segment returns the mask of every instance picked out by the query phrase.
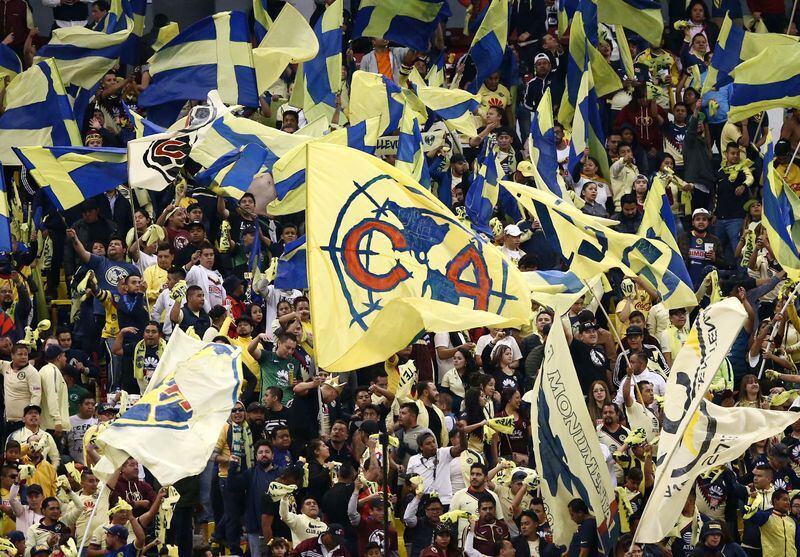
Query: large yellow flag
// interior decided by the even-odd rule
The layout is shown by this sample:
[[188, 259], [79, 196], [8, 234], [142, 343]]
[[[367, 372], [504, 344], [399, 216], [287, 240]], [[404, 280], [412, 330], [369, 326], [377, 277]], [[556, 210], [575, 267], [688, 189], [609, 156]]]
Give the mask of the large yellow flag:
[[348, 371], [382, 361], [406, 346], [423, 331], [455, 331], [478, 326], [513, 326], [525, 322], [530, 314], [530, 290], [521, 273], [504, 259], [499, 251], [469, 230], [433, 195], [407, 175], [372, 156], [347, 147], [310, 142], [307, 157], [307, 260], [316, 353], [320, 367], [329, 371]]

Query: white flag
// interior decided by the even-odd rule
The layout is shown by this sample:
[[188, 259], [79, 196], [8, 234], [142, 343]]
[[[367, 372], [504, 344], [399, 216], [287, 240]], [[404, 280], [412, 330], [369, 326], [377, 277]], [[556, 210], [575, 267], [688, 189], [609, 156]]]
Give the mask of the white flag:
[[162, 485], [170, 485], [185, 477], [199, 474], [204, 469], [233, 406], [237, 401], [242, 377], [240, 356], [242, 350], [225, 344], [201, 342], [175, 330], [161, 361], [174, 363], [169, 366], [159, 366], [163, 373], [154, 376], [146, 393], [139, 401], [111, 423], [98, 437], [98, 442], [105, 455], [93, 469], [104, 480], [109, 476], [131, 456], [151, 471]]
[[567, 546], [577, 526], [570, 518], [566, 504], [578, 497], [585, 502], [596, 519], [598, 537], [604, 549], [609, 550], [613, 542], [617, 506], [608, 471], [596, 432], [583, 397], [564, 331], [557, 319], [546, 342], [543, 364], [532, 391], [526, 394], [526, 400], [531, 403], [532, 431], [534, 453], [541, 479], [540, 487], [549, 521], [553, 527], [554, 543]]
[[675, 526], [688, 494], [699, 474], [716, 465], [722, 464], [740, 456], [752, 441], [769, 436], [772, 426], [791, 423], [797, 416], [781, 413], [760, 411], [744, 412], [742, 408], [731, 409], [721, 408], [706, 401], [704, 397], [715, 374], [722, 364], [746, 317], [742, 304], [736, 298], [728, 298], [701, 311], [696, 320], [687, 340], [672, 366], [666, 388], [664, 410], [664, 422], [658, 446], [656, 473], [652, 494], [644, 510], [636, 536], [639, 541], [658, 542]]

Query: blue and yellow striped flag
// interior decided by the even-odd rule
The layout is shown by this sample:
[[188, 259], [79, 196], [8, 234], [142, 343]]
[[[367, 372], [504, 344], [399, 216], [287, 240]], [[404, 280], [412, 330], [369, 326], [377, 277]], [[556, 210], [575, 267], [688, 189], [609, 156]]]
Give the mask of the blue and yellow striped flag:
[[559, 3], [559, 7], [557, 19], [558, 25], [558, 36], [565, 36], [575, 12], [578, 8], [579, 2], [581, 0], [561, 0]]
[[613, 268], [620, 268], [627, 276], [641, 276], [658, 292], [666, 309], [693, 307], [697, 302], [685, 264], [680, 254], [663, 241], [615, 231], [583, 213], [573, 205], [558, 198], [549, 192], [509, 182], [500, 182], [527, 211], [536, 216], [548, 241], [556, 252], [561, 254], [569, 269], [582, 279], [588, 280]]
[[544, 187], [560, 198], [565, 198], [566, 192], [566, 186], [559, 171], [554, 128], [552, 100], [550, 87], [548, 88], [537, 106], [537, 110], [533, 113], [531, 121], [531, 134], [529, 140], [529, 155], [533, 166], [538, 187]]
[[353, 40], [361, 37], [382, 38], [410, 48], [417, 51], [428, 52], [430, 39], [434, 32], [445, 0], [404, 0], [400, 2], [388, 2], [384, 0], [361, 0], [353, 25]]
[[[269, 214], [276, 215], [284, 215], [296, 213], [305, 209], [306, 198], [307, 160], [306, 144], [294, 148], [275, 163], [272, 173], [275, 181], [275, 188], [277, 195], [277, 199], [268, 205]], [[374, 153], [380, 135], [379, 130], [379, 117], [374, 117], [369, 119], [332, 132], [320, 138], [314, 139], [306, 143], [319, 143], [346, 146], [370, 154]]]
[[474, 230], [486, 234], [490, 237], [494, 236], [489, 223], [497, 203], [499, 195], [499, 181], [503, 174], [503, 170], [497, 161], [495, 152], [491, 150], [480, 165], [478, 173], [470, 185], [464, 203], [467, 216]]
[[49, 147], [48, 147], [23, 147], [14, 149], [16, 154], [41, 188], [45, 191], [57, 209], [62, 211], [78, 205], [85, 200], [121, 185], [126, 184], [128, 179], [127, 152], [124, 148]]
[[303, 15], [288, 2], [273, 23], [266, 36], [253, 51], [253, 62], [255, 67], [258, 91], [267, 91], [280, 77], [290, 63], [295, 64], [310, 60], [318, 54], [320, 44], [316, 36]]
[[584, 69], [576, 101], [577, 106], [572, 123], [572, 136], [570, 141], [568, 166], [571, 173], [576, 168], [587, 147], [591, 155], [599, 162], [603, 176], [609, 176], [608, 158], [605, 149], [605, 141], [599, 109], [598, 96], [594, 86], [591, 65], [586, 55]]
[[[530, 312], [530, 290], [521, 273], [502, 257], [501, 253], [462, 224], [434, 195], [392, 166], [357, 150], [317, 142], [308, 146], [307, 254], [311, 309], [315, 317], [313, 324], [317, 362], [321, 368], [335, 372], [348, 371], [383, 361], [407, 345], [423, 331], [457, 331], [479, 326], [518, 326], [529, 321]], [[336, 331], [336, 335], [323, 335], [320, 331]]]
[[404, 108], [404, 97], [401, 88], [383, 75], [359, 70], [355, 72], [352, 78], [349, 109], [350, 113], [349, 118], [351, 123], [357, 123], [379, 115], [381, 135], [390, 135], [399, 128]]
[[180, 33], [180, 28], [178, 22], [170, 22], [160, 28], [159, 28], [157, 36], [155, 40], [151, 46], [154, 51], [158, 51], [165, 45]]
[[800, 278], [800, 202], [797, 195], [786, 183], [784, 178], [774, 166], [773, 155], [773, 147], [770, 143], [764, 160], [763, 181], [763, 217], [761, 221], [765, 228], [768, 236], [771, 250], [779, 264], [794, 281]]
[[314, 30], [319, 46], [319, 51], [315, 57], [299, 66], [295, 79], [295, 83], [290, 102], [292, 106], [302, 106], [307, 119], [311, 121], [324, 116], [332, 121], [336, 105], [336, 96], [342, 89], [341, 67], [342, 63], [342, 50], [343, 0], [335, 0], [315, 23]]
[[702, 94], [732, 82], [731, 73], [737, 65], [756, 56], [771, 46], [783, 46], [789, 48], [797, 47], [798, 37], [776, 33], [754, 33], [746, 31], [739, 25], [733, 23], [727, 13], [722, 24], [706, 78], [703, 85]]
[[77, 125], [74, 119], [73, 110], [54, 60], [48, 59], [39, 62], [15, 77], [6, 89], [5, 102], [5, 111], [0, 117], [0, 163], [15, 165], [21, 164], [11, 148], [18, 146], [82, 145], [82, 139]]
[[94, 31], [110, 34], [125, 30], [131, 30], [123, 44], [120, 59], [121, 64], [139, 64], [139, 51], [141, 39], [144, 31], [147, 0], [111, 0], [109, 12], [93, 27]]
[[404, 110], [400, 128], [395, 167], [411, 176], [414, 180], [427, 187], [431, 188], [431, 179], [428, 166], [428, 159], [423, 149], [424, 144], [418, 121], [413, 115], [411, 110]]
[[146, 136], [166, 132], [165, 128], [161, 127], [138, 114], [134, 111], [123, 101], [121, 103], [123, 112], [130, 122], [134, 129], [136, 139], [138, 139]]
[[177, 100], [206, 99], [208, 92], [216, 89], [225, 104], [258, 107], [258, 96], [247, 18], [242, 12], [218, 12], [191, 25], [154, 54], [150, 59], [150, 72], [152, 79], [150, 86], [141, 93], [138, 100], [140, 106], [151, 107], [168, 103], [173, 103]]
[[22, 64], [18, 56], [11, 48], [4, 44], [0, 44], [0, 79], [1, 79], [7, 76], [12, 79], [17, 75], [22, 72]]
[[800, 108], [800, 47], [800, 43], [790, 46], [774, 46], [767, 48], [760, 54], [736, 66], [731, 75], [734, 79], [731, 94], [728, 120], [734, 122], [738, 122], [763, 111], [775, 108]]
[[246, 118], [238, 117], [232, 114], [228, 113], [221, 118], [216, 119], [198, 142], [192, 146], [191, 157], [204, 167], [210, 167], [220, 158], [233, 151], [252, 143], [269, 150], [279, 157], [285, 155], [293, 148], [307, 141], [312, 138], [298, 133], [289, 134]]
[[664, 26], [660, 3], [653, 0], [599, 0], [598, 5], [599, 22], [621, 26], [630, 29], [652, 44], [660, 44], [663, 32]]
[[195, 180], [198, 184], [218, 190], [222, 195], [236, 199], [241, 199], [242, 195], [247, 192], [254, 178], [269, 172], [278, 159], [276, 155], [267, 149], [255, 143], [250, 143], [223, 156], [209, 167], [195, 175]]
[[509, 11], [508, 0], [491, 0], [486, 13], [473, 39], [469, 50], [469, 54], [476, 69], [476, 75], [474, 79], [469, 85], [468, 90], [472, 93], [476, 93], [488, 77], [501, 66], [507, 44]]
[[9, 253], [13, 252], [11, 238], [11, 213], [9, 205], [8, 193], [6, 187], [4, 174], [2, 166], [0, 164], [0, 252]]
[[425, 76], [428, 87], [443, 87], [445, 84], [445, 56], [447, 51], [443, 49], [429, 70], [427, 75]]
[[267, 10], [267, 4], [268, 0], [252, 0], [254, 23], [254, 30], [256, 38], [256, 44], [260, 44], [266, 35], [273, 22]]
[[645, 199], [643, 217], [637, 234], [644, 237], [663, 240], [675, 253], [680, 253], [677, 243], [677, 230], [674, 216], [671, 209], [663, 180], [656, 174]]
[[478, 96], [461, 89], [449, 89], [439, 86], [426, 85], [417, 71], [413, 69], [409, 77], [409, 85], [419, 100], [431, 113], [445, 121], [450, 129], [454, 129], [470, 137], [475, 137], [477, 133], [473, 113], [478, 110], [480, 103]]
[[578, 92], [584, 71], [587, 52], [592, 69], [595, 88], [599, 97], [605, 96], [622, 88], [622, 84], [617, 73], [609, 64], [597, 49], [598, 43], [598, 30], [597, 7], [595, 0], [580, 0], [571, 22], [567, 63], [567, 72], [566, 87], [559, 106], [558, 120], [566, 126], [570, 125], [577, 102]]
[[289, 290], [294, 289], [303, 290], [308, 289], [308, 279], [306, 259], [306, 239], [305, 235], [298, 238], [284, 247], [284, 252], [279, 258], [277, 264], [277, 270], [274, 282], [275, 288]]

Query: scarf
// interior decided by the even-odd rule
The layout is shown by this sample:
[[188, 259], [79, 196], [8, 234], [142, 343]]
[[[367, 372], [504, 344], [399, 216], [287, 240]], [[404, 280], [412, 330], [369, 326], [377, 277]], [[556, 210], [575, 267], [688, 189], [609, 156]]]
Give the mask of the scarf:
[[751, 170], [753, 166], [753, 162], [748, 159], [745, 159], [736, 164], [728, 165], [724, 160], [721, 165], [721, 170], [725, 172], [731, 181], [735, 180], [738, 174], [746, 170]]
[[[136, 344], [134, 351], [133, 365], [134, 367], [134, 376], [136, 380], [144, 379], [144, 361], [146, 353], [146, 347], [143, 339]], [[157, 355], [160, 360], [166, 346], [166, 343], [163, 339], [159, 339], [159, 343], [157, 349]]]
[[232, 454], [235, 454], [235, 448], [241, 447], [244, 459], [240, 467], [243, 470], [253, 467], [254, 458], [253, 439], [249, 425], [246, 421], [239, 425], [231, 423], [228, 429], [227, 440]]

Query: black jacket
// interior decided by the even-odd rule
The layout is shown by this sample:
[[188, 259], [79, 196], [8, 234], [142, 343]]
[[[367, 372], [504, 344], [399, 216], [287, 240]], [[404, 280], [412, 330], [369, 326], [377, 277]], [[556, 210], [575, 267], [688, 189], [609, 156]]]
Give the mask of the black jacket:
[[[530, 550], [528, 543], [524, 536], [520, 535], [512, 540], [512, 544], [514, 547], [516, 557], [531, 557]], [[547, 542], [540, 538], [539, 543], [540, 557], [560, 557], [561, 553], [555, 545]]]

